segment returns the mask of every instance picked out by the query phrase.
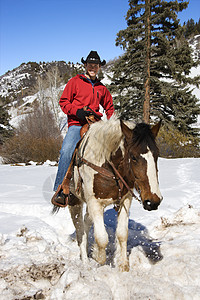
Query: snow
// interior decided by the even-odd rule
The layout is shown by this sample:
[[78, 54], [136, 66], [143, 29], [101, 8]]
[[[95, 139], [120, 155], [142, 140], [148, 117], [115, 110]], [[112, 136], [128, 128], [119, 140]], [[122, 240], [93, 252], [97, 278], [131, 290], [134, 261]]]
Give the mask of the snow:
[[[158, 210], [150, 212], [143, 209], [139, 202], [133, 200], [130, 213], [128, 247], [130, 267], [130, 272], [120, 273], [114, 263], [114, 236], [116, 225], [116, 213], [112, 207], [108, 207], [105, 213], [105, 221], [110, 240], [107, 251], [107, 263], [103, 266], [99, 266], [91, 257], [88, 266], [83, 265], [79, 257], [79, 250], [75, 238], [74, 228], [67, 208], [61, 209], [57, 215], [52, 215], [50, 200], [52, 193], [52, 188], [57, 168], [54, 162], [47, 161], [44, 165], [37, 165], [33, 162], [28, 166], [0, 165], [0, 295], [0, 299], [43, 299], [60, 300], [65, 299], [126, 300], [130, 299], [139, 300], [175, 299], [180, 300], [200, 300], [200, 225], [200, 171], [200, 158], [185, 158], [183, 159], [159, 159], [159, 178], [161, 192], [164, 198]], [[89, 238], [92, 240], [92, 230]]]
[[[9, 96], [10, 90], [17, 90], [21, 85], [24, 79], [26, 79], [30, 78], [31, 75], [23, 70], [26, 68], [26, 64], [22, 65], [12, 71], [8, 71], [5, 75], [1, 76], [0, 95], [3, 97]], [[24, 72], [23, 71], [25, 72], [21, 74], [20, 72]]]
[[111, 72], [106, 72], [108, 73], [104, 73], [104, 78], [100, 81], [105, 85], [110, 85], [111, 83], [111, 79], [110, 78], [112, 77], [113, 73]]
[[[196, 76], [199, 76], [200, 72], [200, 66], [199, 64], [195, 69], [194, 67], [192, 68], [191, 69], [190, 75], [192, 79], [193, 78]], [[194, 89], [192, 93], [194, 95], [200, 100], [200, 89], [193, 85], [191, 85], [191, 88]]]

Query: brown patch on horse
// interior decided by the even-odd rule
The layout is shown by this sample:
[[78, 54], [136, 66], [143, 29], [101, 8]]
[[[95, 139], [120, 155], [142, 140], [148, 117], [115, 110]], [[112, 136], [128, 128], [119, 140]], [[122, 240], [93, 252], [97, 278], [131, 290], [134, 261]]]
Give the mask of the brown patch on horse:
[[[93, 187], [94, 193], [96, 198], [104, 199], [111, 198], [115, 200], [119, 199], [119, 197], [123, 197], [128, 191], [126, 187], [122, 184], [118, 178], [114, 179], [110, 178], [106, 178], [103, 176], [99, 174], [95, 174], [94, 177], [94, 189]], [[126, 165], [121, 149], [119, 148], [115, 153], [111, 155], [111, 160], [116, 168], [120, 174], [128, 184], [130, 188], [134, 188], [134, 178], [129, 174], [129, 170]], [[108, 162], [102, 165], [103, 168], [107, 169], [112, 172], [114, 171]], [[115, 175], [114, 172], [113, 175]]]
[[[117, 200], [118, 198], [119, 192], [119, 188], [115, 179], [110, 178], [106, 178], [98, 173], [94, 175], [94, 183], [93, 190], [96, 198], [105, 199], [112, 198], [113, 200]], [[107, 169], [112, 172], [112, 169], [108, 163], [106, 163], [101, 166]]]
[[[103, 176], [99, 174], [95, 174], [94, 177], [94, 188], [93, 186], [94, 193], [96, 198], [104, 199], [108, 198], [112, 198], [113, 200], [117, 200], [119, 195], [119, 187], [116, 180], [111, 178], [106, 178]], [[122, 152], [120, 148], [111, 156], [111, 159], [117, 169], [122, 159]], [[113, 172], [112, 168], [111, 167], [108, 162], [104, 164], [101, 166], [112, 172]]]
[[118, 168], [123, 159], [123, 157], [122, 153], [121, 148], [118, 148], [116, 152], [111, 155], [111, 160], [115, 166], [117, 168]]

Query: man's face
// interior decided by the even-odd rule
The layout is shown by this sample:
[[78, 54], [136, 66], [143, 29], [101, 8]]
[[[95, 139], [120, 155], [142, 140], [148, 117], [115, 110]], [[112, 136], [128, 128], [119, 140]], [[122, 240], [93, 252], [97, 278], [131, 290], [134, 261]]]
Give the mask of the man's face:
[[86, 74], [89, 75], [90, 79], [94, 80], [96, 78], [96, 74], [97, 75], [100, 68], [99, 64], [90, 63], [86, 63], [85, 66], [86, 70]]

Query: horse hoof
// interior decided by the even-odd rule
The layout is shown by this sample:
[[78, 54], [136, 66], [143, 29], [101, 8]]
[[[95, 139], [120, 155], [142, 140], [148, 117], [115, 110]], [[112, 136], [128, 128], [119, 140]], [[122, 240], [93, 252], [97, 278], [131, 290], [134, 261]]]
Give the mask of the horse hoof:
[[100, 265], [104, 265], [106, 261], [106, 253], [105, 249], [101, 248], [103, 249], [98, 249], [100, 248], [96, 245], [98, 244], [94, 244], [93, 248], [93, 252], [92, 255], [93, 259], [95, 259]]

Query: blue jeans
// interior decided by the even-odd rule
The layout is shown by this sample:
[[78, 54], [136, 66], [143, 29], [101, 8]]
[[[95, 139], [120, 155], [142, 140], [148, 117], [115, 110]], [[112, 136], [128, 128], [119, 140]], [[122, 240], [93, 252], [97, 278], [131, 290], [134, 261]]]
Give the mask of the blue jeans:
[[77, 143], [80, 139], [80, 132], [81, 126], [70, 126], [63, 141], [62, 147], [60, 153], [60, 159], [59, 161], [57, 175], [55, 180], [54, 189], [52, 190], [56, 191], [58, 187], [62, 182], [69, 166], [71, 159]]

